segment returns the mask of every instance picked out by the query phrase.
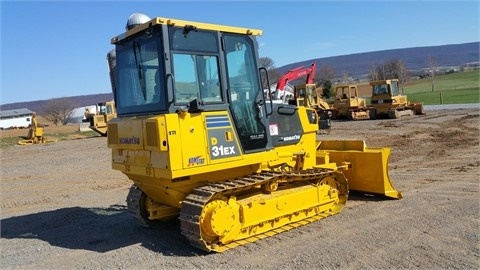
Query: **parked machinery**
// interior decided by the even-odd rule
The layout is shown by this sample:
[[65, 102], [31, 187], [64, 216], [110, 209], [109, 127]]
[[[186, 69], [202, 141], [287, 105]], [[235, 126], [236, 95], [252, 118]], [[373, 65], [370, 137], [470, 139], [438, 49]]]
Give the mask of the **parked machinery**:
[[404, 116], [421, 115], [425, 114], [423, 106], [423, 103], [408, 101], [407, 96], [399, 93], [398, 79], [388, 79], [390, 80], [373, 81], [369, 83], [372, 87], [371, 106], [375, 108], [377, 118], [383, 118], [387, 117], [393, 119]]
[[265, 99], [262, 87], [262, 76], [268, 76], [266, 69], [260, 68], [256, 36], [261, 35], [261, 30], [162, 18], [150, 19], [142, 14], [134, 14], [128, 20], [126, 32], [113, 38], [112, 42], [116, 48], [116, 76], [114, 92], [117, 116], [108, 122], [108, 147], [112, 149], [112, 168], [123, 172], [133, 183], [127, 198], [128, 210], [140, 224], [147, 226], [166, 219], [179, 218], [182, 233], [193, 246], [208, 251], [222, 252], [341, 212], [351, 191], [391, 198], [401, 198], [402, 194], [392, 186], [388, 173], [389, 148], [368, 148], [364, 141], [352, 140], [317, 141], [318, 117], [316, 110], [308, 107], [275, 102]]
[[[328, 130], [331, 126], [331, 113], [329, 104], [321, 98], [321, 94], [317, 90], [316, 84], [314, 82], [316, 71], [316, 63], [312, 63], [311, 65], [307, 65], [295, 68], [288, 71], [279, 78], [277, 82], [276, 89], [272, 95], [274, 100], [282, 100], [282, 102], [314, 108], [319, 116], [319, 126], [321, 130]], [[288, 82], [301, 78], [301, 77], [305, 77], [306, 84], [298, 84], [293, 87], [293, 93], [288, 93], [285, 89]]]
[[96, 112], [91, 112], [87, 107], [85, 112], [85, 116], [82, 122], [88, 122], [90, 128], [98, 133], [103, 136], [107, 136], [107, 131], [108, 129], [107, 122], [116, 117], [115, 101], [110, 101], [108, 102], [103, 102], [96, 104]]
[[315, 109], [315, 110], [319, 116], [319, 126], [320, 130], [325, 130], [330, 129], [331, 126], [332, 110], [328, 102], [326, 102], [321, 96], [321, 91], [317, 88], [315, 83], [308, 83], [306, 84], [300, 84], [294, 86], [294, 99], [289, 100], [289, 103], [299, 106], [303, 106]]
[[43, 127], [40, 127], [37, 120], [36, 116], [36, 112], [33, 112], [32, 114], [30, 127], [29, 128], [28, 134], [25, 138], [25, 140], [22, 140], [18, 141], [18, 144], [23, 145], [35, 144], [40, 143], [45, 143], [45, 139], [43, 133]]
[[[310, 65], [303, 66], [299, 67], [289, 70], [279, 78], [276, 85], [276, 89], [274, 92], [274, 100], [282, 99], [285, 103], [289, 99], [293, 98], [293, 93], [288, 93], [285, 89], [287, 85], [290, 81], [293, 81], [303, 77], [305, 77], [306, 84], [314, 84], [315, 75], [316, 71], [316, 64], [315, 62]], [[291, 94], [290, 98], [288, 94]]]
[[357, 87], [356, 85], [344, 84], [346, 85], [339, 85], [335, 87], [335, 99], [331, 105], [333, 114], [332, 115], [332, 119], [341, 119], [358, 120], [375, 119], [376, 117], [375, 112], [375, 108], [368, 106], [366, 100], [359, 97]]

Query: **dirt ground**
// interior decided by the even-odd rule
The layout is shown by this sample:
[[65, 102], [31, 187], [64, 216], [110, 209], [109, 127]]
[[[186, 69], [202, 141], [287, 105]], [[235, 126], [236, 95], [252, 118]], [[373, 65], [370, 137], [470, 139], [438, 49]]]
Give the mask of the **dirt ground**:
[[[473, 109], [427, 110], [427, 115], [391, 120], [360, 121], [354, 122], [334, 121], [330, 132], [318, 135], [319, 139], [364, 139], [369, 147], [392, 147], [388, 172], [393, 184], [404, 195], [402, 200], [385, 200], [372, 197], [350, 196], [343, 213], [222, 253], [206, 253], [190, 246], [181, 234], [178, 220], [169, 221], [154, 229], [140, 228], [127, 213], [125, 199], [131, 183], [124, 175], [111, 169], [111, 156], [104, 137], [81, 138], [51, 143], [23, 146], [18, 145], [1, 149], [1, 208], [0, 269], [262, 269], [480, 269], [480, 144], [480, 120], [478, 107]], [[2, 131], [2, 137], [15, 136]]]

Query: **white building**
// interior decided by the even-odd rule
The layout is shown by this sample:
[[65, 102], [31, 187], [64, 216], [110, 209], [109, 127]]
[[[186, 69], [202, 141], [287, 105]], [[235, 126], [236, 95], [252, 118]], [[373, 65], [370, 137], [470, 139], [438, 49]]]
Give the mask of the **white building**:
[[31, 118], [33, 113], [31, 110], [24, 108], [20, 109], [18, 109], [10, 110], [0, 111], [0, 129], [21, 128], [28, 128], [31, 124]]
[[89, 105], [91, 106], [79, 107], [72, 110], [68, 123], [82, 123], [82, 120], [85, 119], [85, 110], [88, 108], [91, 113], [96, 113], [96, 106], [94, 105]]

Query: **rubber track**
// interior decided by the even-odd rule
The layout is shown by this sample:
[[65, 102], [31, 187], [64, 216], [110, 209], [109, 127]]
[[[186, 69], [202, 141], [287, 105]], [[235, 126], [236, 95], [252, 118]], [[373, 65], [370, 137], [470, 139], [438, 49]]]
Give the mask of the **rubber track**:
[[292, 172], [264, 172], [228, 181], [217, 183], [213, 183], [194, 189], [185, 199], [182, 203], [182, 207], [179, 218], [181, 222], [181, 230], [183, 235], [187, 237], [191, 245], [206, 251], [222, 251], [267, 237], [280, 232], [312, 222], [328, 215], [321, 215], [298, 222], [296, 222], [301, 224], [290, 224], [283, 226], [289, 228], [279, 228], [272, 230], [276, 232], [267, 232], [262, 235], [256, 235], [249, 238], [236, 241], [223, 246], [206, 243], [202, 238], [201, 233], [200, 218], [203, 209], [206, 205], [214, 196], [221, 195], [227, 196], [238, 193], [245, 190], [252, 189], [256, 186], [275, 180], [280, 180], [288, 182], [309, 181], [321, 179], [333, 171], [322, 169], [312, 169]]

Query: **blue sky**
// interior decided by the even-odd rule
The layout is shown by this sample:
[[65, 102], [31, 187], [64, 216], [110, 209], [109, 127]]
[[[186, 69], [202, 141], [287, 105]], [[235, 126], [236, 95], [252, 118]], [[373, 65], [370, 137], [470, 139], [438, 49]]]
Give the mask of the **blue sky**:
[[144, 13], [152, 18], [156, 16], [260, 29], [264, 31], [259, 40], [261, 57], [270, 57], [277, 67], [301, 61], [332, 56], [391, 49], [464, 43], [479, 41], [479, 1], [385, 1], [280, 1], [117, 1], [17, 1], [2, 0], [0, 6], [1, 16], [1, 87], [0, 104], [111, 92], [106, 53], [113, 48], [109, 39], [123, 32], [128, 16], [136, 12]]

